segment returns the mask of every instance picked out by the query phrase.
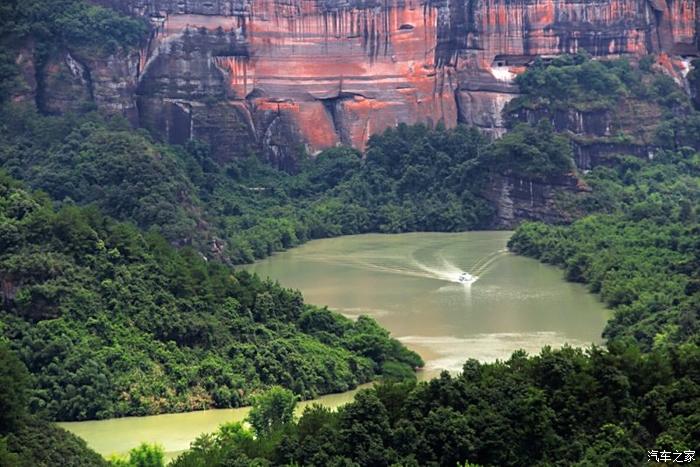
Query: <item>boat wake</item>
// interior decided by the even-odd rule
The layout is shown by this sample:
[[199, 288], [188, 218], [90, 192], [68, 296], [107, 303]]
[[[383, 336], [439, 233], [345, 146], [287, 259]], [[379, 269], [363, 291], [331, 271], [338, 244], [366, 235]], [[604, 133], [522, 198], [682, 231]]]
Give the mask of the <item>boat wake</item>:
[[480, 257], [467, 268], [462, 269], [455, 265], [438, 254], [437, 257], [440, 262], [440, 267], [430, 266], [418, 260], [414, 257], [414, 264], [430, 277], [433, 278], [469, 286], [478, 281], [481, 276], [485, 274], [498, 259], [507, 253], [507, 249], [502, 249], [487, 255]]
[[[438, 280], [469, 287], [480, 279], [500, 257], [506, 254], [506, 250], [499, 250], [477, 258], [469, 265], [456, 265], [443, 257], [440, 250], [430, 246], [414, 252], [408, 263], [406, 256], [396, 256], [354, 255], [349, 258], [343, 258], [344, 265], [360, 268], [366, 270], [391, 274]], [[313, 259], [328, 262], [339, 262], [338, 257], [319, 255]]]
[[425, 273], [427, 277], [465, 285], [470, 285], [477, 281], [479, 277], [463, 270], [441, 257], [441, 265], [438, 267], [433, 267], [420, 262], [414, 259], [414, 264]]

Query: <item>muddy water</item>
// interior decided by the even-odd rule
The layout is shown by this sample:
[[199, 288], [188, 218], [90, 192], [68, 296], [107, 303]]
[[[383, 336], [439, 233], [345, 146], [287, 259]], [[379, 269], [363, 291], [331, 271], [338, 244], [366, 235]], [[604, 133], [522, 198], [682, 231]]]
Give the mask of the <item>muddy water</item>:
[[512, 232], [435, 233], [418, 233], [394, 235], [359, 235], [314, 241], [251, 265], [248, 269], [277, 280], [284, 286], [300, 289], [307, 302], [329, 307], [351, 317], [366, 314], [373, 316], [396, 337], [425, 357], [427, 373], [443, 370], [459, 370], [467, 357], [487, 361], [507, 358], [516, 348], [535, 353], [544, 345], [559, 346], [567, 342], [578, 347], [601, 342], [601, 332], [610, 314], [594, 295], [589, 294], [583, 286], [566, 282], [560, 269], [506, 252], [506, 243]]
[[[433, 376], [443, 369], [458, 371], [467, 357], [487, 361], [507, 358], [516, 348], [535, 353], [544, 345], [559, 346], [566, 343], [581, 347], [600, 340], [600, 335], [609, 313], [583, 286], [564, 282], [561, 271], [533, 260], [509, 254], [505, 249], [510, 232], [470, 232], [455, 234], [421, 233], [414, 234], [349, 236], [312, 242], [251, 265], [247, 269], [275, 279], [285, 286], [300, 289], [309, 303], [328, 306], [350, 317], [366, 314], [373, 316], [396, 337], [423, 356], [427, 368], [418, 376], [422, 379]], [[249, 408], [240, 408], [143, 417], [138, 417], [59, 424], [85, 439], [91, 447], [106, 456], [124, 452], [144, 441], [160, 443], [170, 459], [189, 447], [190, 442], [202, 433], [215, 431], [221, 423], [244, 420]], [[318, 401], [334, 408], [353, 399], [355, 390], [346, 393], [321, 397]]]
[[[106, 457], [116, 454], [123, 454], [143, 442], [160, 444], [164, 449], [168, 460], [175, 458], [181, 452], [189, 448], [190, 443], [201, 434], [214, 432], [223, 423], [242, 421], [247, 417], [250, 407], [232, 409], [218, 409], [175, 414], [170, 414], [140, 417], [130, 417], [91, 421], [57, 423], [59, 425], [84, 439], [92, 449]], [[297, 412], [298, 416], [308, 404], [316, 403], [335, 408], [352, 400], [359, 388], [345, 393], [327, 395], [311, 401], [305, 401], [298, 404]]]

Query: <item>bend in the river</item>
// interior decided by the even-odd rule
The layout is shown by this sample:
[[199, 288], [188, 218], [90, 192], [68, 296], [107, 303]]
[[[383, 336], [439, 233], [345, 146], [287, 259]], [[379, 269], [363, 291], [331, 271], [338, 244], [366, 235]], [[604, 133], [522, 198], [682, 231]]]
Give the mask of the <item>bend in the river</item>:
[[[467, 357], [487, 361], [508, 358], [514, 350], [523, 349], [534, 354], [546, 345], [559, 346], [566, 343], [576, 346], [585, 346], [602, 341], [600, 335], [609, 314], [601, 302], [581, 285], [564, 282], [562, 271], [534, 260], [507, 253], [506, 244], [511, 232], [431, 233], [350, 236], [314, 241], [246, 267], [251, 271], [278, 280], [283, 286], [300, 289], [308, 303], [323, 305], [352, 317], [362, 314], [373, 316], [397, 338], [422, 355], [427, 365], [420, 377], [426, 378], [442, 370], [459, 370]], [[161, 443], [170, 458], [185, 449], [201, 433], [214, 431], [223, 422], [242, 420], [248, 414], [248, 408], [240, 408], [155, 416], [68, 423], [62, 425], [85, 439], [92, 448], [105, 455], [124, 452], [144, 441]], [[356, 390], [341, 394], [321, 397], [318, 401], [332, 407], [350, 401]]]
[[534, 260], [509, 253], [505, 245], [513, 232], [495, 231], [458, 233], [417, 233], [386, 235], [375, 234], [341, 237], [310, 242], [297, 248], [278, 254], [247, 267], [251, 271], [277, 280], [284, 286], [301, 290], [307, 302], [323, 305], [349, 316], [370, 315], [408, 346], [421, 354], [426, 362], [426, 371], [459, 370], [467, 358], [489, 361], [508, 358], [517, 348], [536, 354], [544, 345], [559, 346], [568, 343], [574, 346], [585, 346], [601, 342], [601, 332], [610, 313], [599, 300], [582, 286], [564, 281], [562, 271]]

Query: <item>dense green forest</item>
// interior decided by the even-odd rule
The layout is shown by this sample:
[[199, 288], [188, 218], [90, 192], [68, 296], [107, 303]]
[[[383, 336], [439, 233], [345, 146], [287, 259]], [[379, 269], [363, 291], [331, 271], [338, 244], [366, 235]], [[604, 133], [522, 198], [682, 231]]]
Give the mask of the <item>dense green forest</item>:
[[47, 193], [61, 205], [94, 204], [110, 217], [132, 222], [141, 228], [155, 230], [177, 246], [191, 245], [206, 255], [235, 263], [249, 262], [314, 238], [370, 232], [457, 231], [486, 227], [491, 221], [494, 209], [481, 195], [490, 174], [511, 171], [524, 178], [539, 179], [571, 171], [571, 150], [565, 137], [557, 135], [545, 121], [535, 127], [520, 125], [502, 139], [491, 143], [475, 129], [460, 127], [451, 130], [401, 125], [371, 139], [364, 159], [354, 149], [334, 148], [302, 163], [299, 173], [291, 175], [274, 169], [253, 155], [221, 165], [213, 161], [207, 147], [195, 141], [184, 148], [160, 145], [142, 131], [134, 132], [123, 119], [104, 117], [94, 113], [77, 116], [40, 116], [34, 110], [8, 105], [0, 116], [4, 124], [0, 129], [0, 165], [11, 175]]
[[462, 465], [466, 461], [480, 465], [632, 466], [647, 463], [646, 449], [664, 449], [674, 452], [696, 450], [700, 432], [700, 347], [687, 344], [681, 347], [644, 353], [634, 346], [612, 345], [607, 349], [595, 348], [589, 351], [567, 348], [559, 350], [543, 349], [540, 355], [529, 357], [519, 351], [506, 361], [486, 365], [472, 359], [466, 362], [460, 375], [451, 377], [447, 372], [428, 382], [387, 384], [359, 392], [354, 401], [335, 412], [319, 406], [307, 408], [301, 418], [293, 422], [279, 414], [268, 424], [272, 429], [260, 430], [254, 422], [252, 433], [239, 425], [224, 425], [217, 433], [202, 436], [171, 465], [179, 467], [241, 465], [391, 466]]
[[0, 467], [49, 467], [60, 466], [89, 467], [106, 466], [107, 462], [98, 454], [88, 448], [83, 440], [56, 426], [45, 419], [30, 412], [29, 407], [31, 384], [31, 376], [23, 363], [10, 349], [5, 339], [0, 337]]
[[[0, 465], [99, 465], [104, 462], [79, 440], [45, 420], [77, 420], [257, 404], [251, 416], [252, 431], [235, 424], [200, 438], [176, 462], [177, 466], [293, 464], [316, 465], [453, 465], [467, 461], [485, 465], [627, 465], [645, 462], [644, 449], [695, 450], [700, 439], [700, 323], [700, 231], [697, 208], [700, 197], [700, 117], [678, 85], [645, 58], [637, 66], [626, 60], [593, 61], [584, 54], [537, 62], [516, 80], [523, 94], [505, 108], [510, 132], [493, 142], [474, 129], [399, 125], [371, 138], [366, 153], [338, 147], [301, 161], [295, 174], [275, 170], [254, 154], [219, 165], [207, 146], [195, 140], [182, 147], [165, 145], [120, 118], [89, 111], [64, 115], [41, 115], [31, 106], [5, 101], [21, 84], [13, 54], [0, 51], [0, 330], [4, 339], [0, 348]], [[563, 267], [568, 279], [585, 283], [615, 310], [606, 330], [607, 347], [584, 351], [567, 348], [529, 357], [517, 352], [509, 361], [490, 364], [467, 361], [463, 373], [416, 385], [411, 371], [423, 363], [368, 317], [353, 322], [328, 310], [305, 304], [300, 293], [230, 268], [316, 238], [368, 232], [457, 231], [490, 227], [496, 208], [482, 195], [491, 177], [506, 174], [537, 182], [575, 171], [571, 141], [586, 144], [585, 138], [556, 131], [559, 112], [611, 112], [613, 133], [605, 140], [651, 147], [653, 160], [615, 154], [582, 178], [591, 192], [559, 198], [559, 207], [582, 219], [569, 226], [524, 224], [511, 239], [511, 250]], [[11, 51], [32, 39], [38, 66], [58, 48], [67, 44], [99, 55], [136, 47], [148, 33], [146, 24], [81, 0], [3, 2], [0, 6], [0, 46]], [[404, 381], [361, 392], [354, 402], [334, 413], [316, 406], [295, 421], [291, 411], [297, 398], [344, 390], [378, 377]], [[116, 465], [158, 465], [163, 456], [145, 445]]]
[[[628, 62], [590, 63], [578, 56], [535, 65], [519, 79], [526, 95], [512, 103], [514, 130], [503, 139], [516, 144], [523, 127], [516, 114], [526, 108], [555, 112], [558, 108], [611, 109], [633, 93], [660, 108], [664, 119], [652, 128], [655, 145], [651, 159], [616, 154], [582, 177], [590, 191], [574, 196], [562, 196], [559, 203], [582, 219], [566, 226], [524, 223], [510, 241], [510, 250], [563, 267], [568, 280], [583, 282], [615, 311], [605, 331], [606, 348], [545, 350], [535, 357], [516, 352], [508, 361], [486, 364], [468, 360], [459, 376], [444, 375], [427, 383], [385, 384], [359, 394], [353, 402], [335, 412], [319, 407], [308, 409], [299, 420], [282, 420], [270, 432], [228, 424], [215, 434], [203, 436], [175, 461], [176, 466], [223, 465], [233, 461], [243, 465], [460, 465], [466, 461], [482, 465], [634, 465], [646, 463], [648, 448], [672, 452], [695, 451], [700, 437], [700, 328], [700, 230], [697, 207], [700, 203], [700, 155], [697, 151], [697, 114], [670, 80], [644, 70], [627, 75]], [[559, 96], [552, 80], [579, 82], [580, 89]], [[508, 162], [503, 168], [523, 162], [524, 151], [506, 151], [520, 160]], [[640, 135], [625, 134], [621, 125], [618, 140], [629, 141]], [[600, 87], [590, 77], [602, 74]]]
[[512, 118], [520, 109], [545, 109], [550, 111], [561, 110], [567, 111], [572, 109], [587, 112], [599, 110], [615, 110], [618, 105], [630, 98], [639, 104], [656, 101], [668, 109], [681, 107], [690, 108], [689, 98], [670, 76], [653, 69], [655, 58], [650, 55], [641, 58], [636, 64], [626, 59], [608, 60], [591, 60], [589, 55], [583, 51], [575, 55], [565, 55], [555, 58], [550, 62], [539, 59], [515, 80], [522, 94], [509, 103], [505, 115]]
[[263, 387], [276, 384], [288, 387], [305, 399], [324, 393], [343, 391], [379, 376], [404, 377], [423, 364], [420, 358], [393, 339], [370, 318], [363, 317], [354, 322], [327, 310], [304, 304], [300, 293], [205, 259], [192, 249], [175, 250], [158, 233], [141, 233], [136, 227], [104, 217], [97, 209], [68, 206], [56, 211], [46, 195], [32, 193], [5, 175], [0, 175], [0, 273], [2, 284], [2, 330], [35, 378], [29, 404], [32, 410], [59, 420], [77, 420], [191, 410], [212, 407], [233, 407], [248, 403], [250, 394]]

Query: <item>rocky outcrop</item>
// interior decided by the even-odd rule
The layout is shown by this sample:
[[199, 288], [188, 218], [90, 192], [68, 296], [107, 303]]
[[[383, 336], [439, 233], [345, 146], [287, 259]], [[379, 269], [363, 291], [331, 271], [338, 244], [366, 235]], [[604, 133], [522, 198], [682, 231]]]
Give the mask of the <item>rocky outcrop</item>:
[[[604, 109], [583, 111], [571, 107], [564, 109], [551, 110], [545, 107], [534, 109], [521, 109], [509, 113], [509, 118], [516, 122], [526, 122], [534, 124], [543, 119], [550, 121], [554, 129], [560, 132], [568, 132], [571, 136], [575, 166], [580, 170], [588, 170], [599, 165], [604, 165], [612, 161], [611, 157], [620, 154], [629, 154], [647, 157], [647, 145], [632, 142], [616, 137], [623, 130], [620, 126], [621, 121], [613, 110]], [[639, 125], [639, 120], [634, 124]]]
[[631, 155], [643, 159], [650, 158], [652, 153], [649, 147], [645, 145], [622, 141], [607, 141], [604, 139], [582, 140], [577, 140], [575, 137], [572, 141], [573, 147], [574, 159], [576, 166], [579, 170], [589, 170], [598, 166], [611, 166], [616, 165], [619, 161], [616, 156], [623, 155]]
[[[263, 146], [271, 158], [283, 164], [294, 158], [293, 151], [304, 146], [311, 153], [342, 142], [363, 149], [369, 135], [399, 122], [455, 125], [458, 121], [475, 125], [497, 134], [503, 131], [502, 108], [517, 92], [512, 78], [537, 56], [549, 56], [584, 49], [596, 56], [675, 50], [678, 44], [692, 48], [695, 40], [695, 1], [670, 2], [629, 0], [603, 1], [456, 1], [391, 0], [382, 2], [270, 0], [194, 2], [165, 1], [131, 2], [128, 8], [141, 14], [145, 12], [164, 18], [142, 73], [139, 102], [159, 108], [159, 101], [192, 100], [191, 86], [212, 98], [228, 103], [225, 121], [235, 121], [240, 134], [253, 135], [255, 143]], [[248, 146], [232, 141], [227, 148], [218, 148], [220, 158], [234, 155]], [[231, 129], [209, 127], [207, 135], [215, 141], [227, 140]], [[159, 126], [178, 129], [165, 135], [169, 139], [184, 137], [175, 121]], [[607, 125], [596, 118], [582, 119], [581, 125]], [[195, 118], [189, 137], [199, 137]], [[161, 83], [158, 92], [148, 91], [151, 82]]]
[[491, 227], [511, 229], [516, 227], [519, 223], [525, 220], [540, 221], [556, 224], [572, 221], [572, 216], [561, 207], [560, 200], [564, 193], [575, 195], [590, 190], [584, 184], [573, 175], [553, 177], [545, 181], [538, 181], [522, 178], [512, 175], [493, 175], [483, 195], [496, 207], [496, 213]]
[[139, 74], [140, 53], [136, 52], [122, 52], [106, 55], [78, 49], [74, 50], [66, 48], [60, 49], [39, 61], [33, 44], [29, 43], [20, 47], [16, 60], [20, 73], [22, 84], [14, 95], [14, 101], [34, 101], [39, 110], [47, 114], [59, 114], [87, 109], [95, 106], [105, 111], [126, 116], [135, 124], [140, 120], [136, 106], [136, 90]]
[[43, 63], [37, 75], [38, 86], [37, 91], [37, 104], [42, 112], [52, 114], [65, 113], [79, 110], [92, 102], [93, 98], [90, 70], [77, 61], [69, 52], [65, 51], [59, 55], [51, 56], [47, 61]]
[[[220, 114], [266, 149], [270, 158], [282, 163], [294, 158], [293, 152], [304, 146], [311, 153], [343, 142], [362, 149], [371, 134], [401, 122], [455, 125], [458, 116], [455, 94], [457, 83], [454, 68], [437, 66], [434, 59], [437, 42], [438, 10], [420, 2], [388, 3], [383, 6], [304, 4], [256, 1], [234, 15], [222, 16], [221, 11], [232, 11], [231, 7], [218, 6], [216, 16], [209, 13], [210, 9], [194, 7], [179, 15], [174, 5], [159, 5], [165, 18], [153, 39], [143, 68], [138, 91], [139, 107], [144, 115], [161, 115], [158, 123], [147, 117], [142, 123], [171, 140], [202, 136], [195, 113], [188, 112], [192, 123], [187, 134], [180, 117], [172, 118], [173, 112], [158, 110], [172, 105], [191, 108], [202, 102], [218, 103]], [[229, 140], [228, 144], [218, 149], [221, 157], [238, 154], [242, 149], [236, 140]], [[223, 141], [231, 129], [208, 127], [210, 137]]]
[[[167, 141], [182, 142], [195, 137], [210, 141], [222, 161], [258, 148], [280, 166], [291, 166], [301, 149], [312, 153], [343, 142], [362, 149], [371, 134], [400, 122], [454, 125], [459, 122], [473, 124], [497, 135], [503, 131], [502, 108], [518, 91], [512, 79], [537, 56], [546, 57], [584, 49], [596, 56], [658, 52], [696, 54], [696, 0], [382, 0], [98, 0], [123, 12], [148, 17], [153, 26], [151, 38], [139, 53], [93, 58], [72, 50], [51, 58], [38, 73], [38, 100], [48, 112], [66, 111], [84, 99], [114, 111], [124, 112]], [[607, 131], [605, 116], [555, 116], [599, 133]]]

